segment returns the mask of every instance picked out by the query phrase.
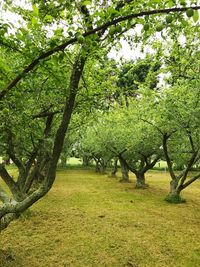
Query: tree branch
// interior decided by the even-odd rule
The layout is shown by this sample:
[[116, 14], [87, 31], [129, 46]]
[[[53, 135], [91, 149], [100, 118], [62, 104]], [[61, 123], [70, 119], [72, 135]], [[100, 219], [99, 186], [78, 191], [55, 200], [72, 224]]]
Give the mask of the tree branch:
[[16, 184], [12, 177], [9, 174], [5, 168], [3, 164], [0, 164], [0, 175], [3, 180], [6, 184], [14, 196], [16, 194], [17, 188]]
[[149, 163], [147, 160], [146, 165], [144, 169], [145, 172], [153, 168], [160, 158], [160, 157], [161, 156], [157, 155], [154, 160]]
[[196, 151], [195, 153], [194, 151], [187, 165], [187, 168], [183, 171], [182, 176], [180, 180], [180, 185], [177, 187], [182, 188], [185, 181], [189, 172], [191, 169], [191, 168], [196, 161], [196, 159], [198, 152]]
[[[0, 93], [0, 100], [2, 100], [5, 96], [13, 87], [17, 85], [22, 78], [28, 73], [35, 68], [36, 64], [37, 65], [43, 60], [60, 51], [62, 51], [67, 47], [72, 44], [73, 44], [77, 41], [77, 37], [74, 37], [67, 41], [46, 52], [43, 53], [35, 59], [27, 66], [23, 69], [23, 71], [10, 82]], [[144, 11], [137, 13], [135, 13], [120, 17], [107, 22], [98, 27], [95, 28], [84, 33], [83, 34], [84, 37], [86, 37], [108, 28], [109, 26], [114, 25], [120, 22], [131, 19], [141, 17], [148, 15], [161, 14], [167, 14], [171, 12], [183, 12], [187, 10], [189, 8], [196, 10], [200, 9], [200, 6], [196, 6], [194, 7], [183, 7], [179, 8], [177, 7], [173, 8], [163, 9]]]
[[171, 180], [176, 180], [177, 178], [173, 170], [172, 163], [172, 162], [169, 156], [168, 150], [167, 143], [169, 136], [170, 135], [164, 134], [163, 137], [163, 150], [165, 157], [167, 163], [171, 178], [173, 179]]
[[19, 176], [23, 176], [25, 172], [25, 168], [24, 165], [21, 160], [17, 157], [15, 152], [14, 149], [13, 138], [13, 134], [10, 129], [7, 129], [8, 135], [8, 144], [7, 153], [14, 163], [18, 168], [19, 172]]
[[147, 123], [157, 129], [160, 134], [161, 132], [162, 136], [164, 134], [158, 126], [147, 120], [142, 118], [140, 118], [142, 121]]
[[195, 176], [191, 178], [184, 184], [183, 184], [181, 188], [184, 189], [188, 186], [195, 181], [200, 178], [200, 173]]

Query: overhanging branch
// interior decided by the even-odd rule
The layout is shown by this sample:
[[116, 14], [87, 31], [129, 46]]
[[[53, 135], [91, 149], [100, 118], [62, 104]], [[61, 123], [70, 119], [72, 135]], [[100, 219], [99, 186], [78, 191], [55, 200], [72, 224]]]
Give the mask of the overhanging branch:
[[[73, 44], [77, 41], [77, 37], [75, 37], [68, 40], [52, 49], [48, 51], [43, 53], [35, 59], [27, 66], [23, 69], [23, 71], [10, 82], [0, 93], [0, 100], [2, 100], [9, 91], [15, 86], [16, 86], [23, 77], [32, 70], [43, 60], [60, 51], [62, 51], [67, 47], [72, 44]], [[196, 10], [200, 9], [200, 6], [197, 6], [193, 7], [183, 7], [179, 8], [177, 7], [173, 8], [163, 9], [144, 11], [137, 13], [135, 13], [120, 17], [107, 22], [98, 27], [95, 28], [84, 33], [83, 34], [84, 37], [86, 37], [99, 32], [100, 31], [105, 30], [112, 25], [116, 25], [118, 23], [135, 18], [151, 15], [160, 14], [167, 14], [171, 12], [183, 12], [187, 10], [189, 8]]]

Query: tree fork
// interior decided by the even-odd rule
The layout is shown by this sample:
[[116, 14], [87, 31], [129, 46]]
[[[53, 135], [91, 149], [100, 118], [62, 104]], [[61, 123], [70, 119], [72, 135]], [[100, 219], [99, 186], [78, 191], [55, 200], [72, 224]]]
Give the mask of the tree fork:
[[56, 176], [56, 169], [59, 158], [61, 152], [66, 132], [68, 128], [71, 117], [73, 111], [76, 95], [78, 91], [78, 87], [82, 72], [86, 61], [86, 57], [82, 57], [81, 50], [74, 64], [72, 71], [69, 88], [70, 88], [70, 95], [66, 98], [66, 102], [62, 119], [59, 127], [56, 133], [53, 150], [51, 157], [47, 175], [44, 180], [40, 187], [28, 196], [25, 197], [22, 201], [18, 202], [4, 202], [0, 209], [0, 231], [6, 228], [11, 221], [16, 218], [24, 211], [27, 209], [38, 200], [48, 193], [52, 186]]

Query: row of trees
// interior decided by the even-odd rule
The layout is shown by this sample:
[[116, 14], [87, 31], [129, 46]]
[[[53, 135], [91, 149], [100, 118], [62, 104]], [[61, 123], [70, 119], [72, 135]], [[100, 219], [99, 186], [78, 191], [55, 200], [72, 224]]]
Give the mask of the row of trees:
[[[1, 89], [0, 94], [1, 129], [0, 142], [1, 155], [5, 155], [13, 161], [18, 170], [18, 178], [13, 178], [3, 163], [0, 167], [1, 182], [0, 187], [0, 230], [5, 229], [13, 219], [18, 218], [20, 214], [45, 195], [51, 189], [56, 177], [56, 168], [63, 146], [66, 135], [70, 129], [77, 128], [70, 119], [81, 120], [96, 109], [110, 109], [109, 103], [115, 103], [114, 98], [123, 101], [129, 106], [129, 98], [134, 93], [121, 88], [127, 88], [122, 76], [120, 84], [114, 93], [108, 84], [112, 84], [115, 76], [111, 70], [105, 73], [103, 69], [105, 56], [111, 47], [120, 45], [119, 39], [124, 36], [131, 44], [138, 43], [147, 44], [157, 40], [157, 31], [160, 37], [167, 35], [171, 41], [170, 47], [173, 47], [173, 39], [186, 36], [194, 46], [198, 35], [198, 6], [192, 0], [188, 7], [183, 2], [177, 3], [173, 1], [144, 1], [136, 2], [131, 0], [113, 1], [64, 1], [60, 0], [54, 1], [30, 0], [22, 5], [15, 1], [5, 0], [0, 3], [2, 11], [0, 19], [0, 67], [1, 74], [0, 85]], [[180, 66], [177, 65], [177, 54], [181, 50], [168, 51], [177, 69], [183, 65], [179, 56]], [[6, 18], [9, 13], [20, 21], [14, 24]], [[159, 51], [159, 45], [155, 45], [154, 49]], [[177, 72], [172, 76], [176, 82]], [[166, 141], [170, 140], [167, 131]], [[99, 76], [94, 75], [97, 68]], [[138, 32], [137, 24], [142, 29]], [[106, 76], [109, 80], [106, 86]], [[171, 19], [165, 17], [170, 14]], [[170, 67], [174, 68], [171, 63]]]
[[[96, 163], [96, 169], [103, 172], [112, 159], [114, 166], [113, 174], [115, 173], [116, 163], [116, 159], [120, 162], [122, 173], [122, 181], [129, 181], [128, 172], [130, 171], [134, 173], [136, 177], [136, 188], [145, 188], [147, 185], [145, 181], [145, 174], [148, 170], [152, 169], [159, 160], [165, 160], [171, 177], [169, 194], [165, 199], [170, 202], [182, 202], [183, 200], [180, 195], [181, 191], [200, 178], [200, 174], [197, 171], [192, 177], [190, 171], [199, 164], [200, 156], [199, 151], [200, 147], [199, 138], [199, 75], [199, 53], [196, 45], [196, 41], [191, 42], [191, 35], [187, 33], [184, 40], [170, 40], [164, 48], [162, 44], [163, 51], [158, 50], [154, 57], [148, 55], [145, 59], [134, 62], [123, 62], [115, 67], [114, 71], [115, 78], [112, 82], [113, 92], [111, 96], [112, 100], [108, 109], [98, 110], [93, 118], [89, 120], [89, 126], [84, 127], [83, 135], [79, 130], [79, 139], [78, 154], [84, 157], [93, 159]], [[158, 77], [161, 72], [165, 76], [160, 84]], [[159, 43], [157, 43], [157, 48], [159, 48]], [[172, 46], [168, 45], [172, 42]]]
[[152, 169], [159, 160], [165, 160], [167, 164], [171, 179], [170, 184], [170, 192], [166, 199], [171, 202], [181, 202], [180, 192], [200, 177], [200, 173], [195, 173], [193, 177], [189, 172], [195, 165], [199, 163], [200, 157], [199, 148], [200, 150], [199, 127], [200, 123], [198, 114], [200, 106], [199, 100], [199, 84], [193, 81], [186, 84], [180, 81], [178, 84], [161, 91], [153, 92], [146, 88], [140, 91], [140, 98], [130, 100], [129, 107], [122, 107], [118, 105], [109, 113], [101, 114], [99, 118], [89, 126], [86, 132], [82, 137], [82, 152], [101, 163], [103, 169], [108, 161], [117, 158], [120, 162], [122, 173], [122, 180], [129, 181], [128, 172], [130, 171], [134, 173], [136, 177], [136, 188], [145, 188], [147, 185], [145, 179], [145, 174], [148, 170]]
[[[165, 199], [170, 202], [182, 202], [183, 200], [180, 196], [181, 191], [200, 178], [200, 173], [195, 173], [192, 177], [190, 172], [195, 166], [199, 164], [200, 156], [199, 151], [200, 147], [199, 138], [199, 110], [200, 106], [199, 89], [199, 57], [200, 55], [196, 46], [196, 40], [193, 44], [189, 34], [185, 34], [186, 40], [173, 40], [173, 45], [170, 47], [168, 42], [161, 53], [158, 49], [159, 57], [159, 65], [156, 56], [150, 60], [151, 64], [146, 60], [139, 60], [137, 64], [132, 64], [134, 71], [134, 79], [129, 79], [127, 74], [124, 74], [127, 64], [123, 65], [121, 72], [126, 77], [127, 91], [131, 93], [124, 103], [118, 102], [110, 108], [109, 112], [99, 113], [99, 119], [94, 122], [88, 127], [88, 131], [82, 140], [83, 144], [83, 150], [89, 151], [93, 154], [100, 157], [109, 159], [117, 157], [120, 163], [122, 171], [122, 180], [128, 180], [128, 171], [134, 172], [136, 179], [136, 187], [146, 187], [145, 178], [145, 173], [155, 165], [161, 159], [166, 161], [171, 178], [169, 195]], [[143, 71], [143, 80], [138, 81], [140, 66], [143, 65], [143, 69], [147, 69], [146, 64], [151, 71], [147, 72]], [[162, 73], [162, 84], [158, 83], [158, 73]], [[138, 86], [134, 86], [135, 80]], [[175, 172], [178, 168], [181, 172]], [[121, 77], [119, 74], [119, 82]]]

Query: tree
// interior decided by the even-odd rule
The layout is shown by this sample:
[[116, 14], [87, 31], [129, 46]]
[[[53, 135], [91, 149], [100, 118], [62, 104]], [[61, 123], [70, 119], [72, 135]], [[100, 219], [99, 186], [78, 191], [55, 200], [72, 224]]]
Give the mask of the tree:
[[160, 64], [159, 59], [160, 58], [156, 59], [148, 54], [144, 59], [140, 59], [135, 62], [133, 60], [131, 61], [127, 61], [122, 63], [120, 70], [118, 81], [118, 84], [117, 82], [119, 88], [117, 93], [118, 97], [122, 94], [124, 96], [126, 105], [127, 107], [129, 104], [129, 98], [137, 96], [139, 87], [141, 84], [145, 84], [148, 87], [155, 90], [158, 82], [158, 71], [161, 66], [161, 62]]
[[[185, 37], [184, 41], [180, 39], [176, 39], [177, 33], [175, 30], [173, 37], [169, 42], [163, 55], [164, 68], [163, 69], [168, 75], [164, 85], [168, 88], [164, 88], [157, 94], [149, 94], [146, 99], [146, 111], [147, 121], [151, 123], [158, 131], [162, 135], [163, 143], [163, 150], [170, 174], [171, 178], [170, 187], [170, 193], [165, 199], [170, 202], [181, 202], [183, 201], [180, 195], [182, 191], [199, 177], [198, 173], [191, 177], [189, 173], [199, 160], [199, 141], [198, 132], [199, 118], [198, 114], [199, 104], [199, 77], [198, 73], [199, 59], [199, 54], [196, 48], [196, 37], [199, 33], [198, 29], [195, 25], [190, 28], [190, 32], [186, 28], [184, 29]], [[181, 167], [181, 173], [176, 172], [177, 166]], [[153, 110], [153, 115], [151, 110]]]
[[[169, 132], [165, 132], [163, 135], [163, 149], [170, 174], [171, 178], [170, 187], [170, 192], [166, 199], [167, 201], [172, 202], [181, 202], [182, 200], [180, 196], [181, 191], [187, 187], [196, 180], [200, 177], [200, 173], [196, 173], [193, 177], [188, 178], [189, 174], [193, 166], [198, 162], [200, 158], [199, 151], [200, 147], [199, 138], [199, 119], [197, 115], [199, 111], [199, 89], [194, 87], [197, 86], [196, 82], [185, 85], [179, 85], [180, 87], [176, 89], [176, 95], [178, 92], [182, 95], [175, 107], [171, 102], [171, 98], [173, 93], [171, 92], [172, 95], [168, 97], [168, 103], [170, 111], [174, 113], [173, 118], [175, 125], [174, 129]], [[176, 174], [174, 170], [176, 163], [184, 167], [181, 173]], [[191, 87], [193, 91], [191, 93]]]
[[[179, 81], [176, 85], [163, 91], [162, 94], [157, 95], [156, 100], [147, 110], [148, 114], [144, 120], [155, 128], [162, 137], [162, 143], [163, 153], [165, 157], [170, 175], [171, 178], [169, 195], [165, 199], [170, 202], [178, 203], [183, 201], [179, 193], [200, 177], [199, 173], [194, 174], [191, 178], [190, 173], [189, 173], [194, 165], [198, 163], [200, 158], [199, 151], [200, 147], [199, 138], [199, 115], [198, 117], [199, 109], [199, 81], [196, 80], [185, 83], [185, 80]], [[182, 171], [177, 173], [176, 169], [177, 164], [182, 166]]]
[[[167, 8], [165, 8], [166, 3], [162, 2], [159, 6], [156, 1], [149, 1], [144, 10], [143, 3], [135, 3], [135, 1], [127, 0], [123, 2], [111, 3], [108, 1], [99, 4], [98, 1], [91, 2], [83, 1], [70, 1], [63, 3], [63, 1], [28, 1], [32, 7], [20, 7], [15, 3], [8, 0], [4, 0], [1, 6], [3, 10], [9, 10], [19, 15], [22, 25], [20, 28], [8, 23], [3, 20], [1, 24], [0, 40], [2, 45], [11, 52], [16, 59], [3, 65], [4, 75], [0, 85], [2, 89], [0, 93], [1, 107], [2, 114], [6, 115], [9, 111], [6, 105], [10, 103], [13, 91], [22, 92], [26, 94], [29, 87], [27, 85], [35, 79], [39, 81], [39, 70], [46, 65], [54, 65], [58, 59], [62, 62], [67, 59], [71, 51], [73, 52], [71, 68], [69, 72], [68, 81], [61, 95], [65, 95], [65, 101], [62, 102], [62, 114], [58, 120], [55, 119], [56, 110], [49, 109], [48, 105], [42, 105], [43, 109], [35, 116], [42, 121], [40, 135], [43, 138], [36, 138], [37, 142], [33, 142], [32, 149], [29, 154], [28, 160], [28, 164], [25, 165], [23, 161], [24, 151], [27, 150], [23, 143], [23, 153], [18, 149], [19, 145], [15, 136], [20, 137], [21, 130], [20, 126], [17, 131], [17, 135], [11, 132], [9, 140], [5, 143], [6, 153], [9, 153], [19, 170], [19, 175], [16, 181], [11, 177], [3, 164], [0, 169], [2, 180], [5, 182], [11, 193], [11, 199], [3, 188], [4, 187], [0, 187], [2, 204], [0, 208], [0, 230], [4, 229], [15, 218], [19, 217], [21, 213], [46, 194], [52, 186], [56, 176], [56, 168], [73, 111], [81, 77], [87, 60], [90, 56], [91, 52], [98, 48], [99, 45], [109, 45], [116, 37], [121, 35], [121, 30], [113, 26], [121, 24], [125, 32], [136, 24], [132, 19], [136, 19], [140, 24], [145, 24], [144, 16], [152, 16], [152, 22], [159, 23], [156, 14], [166, 14], [172, 12], [185, 12], [189, 7], [175, 7], [173, 2], [169, 0]], [[29, 185], [27, 191], [27, 184], [32, 180], [32, 176], [36, 167], [32, 168], [32, 163], [35, 157], [41, 159], [36, 165], [39, 172], [45, 171], [42, 181], [38, 188], [34, 189]], [[67, 20], [67, 25], [62, 26], [63, 20]], [[199, 9], [199, 6], [194, 6], [193, 10]], [[47, 76], [55, 76], [54, 72]], [[33, 133], [37, 132], [34, 126]], [[7, 130], [3, 132], [4, 137]], [[60, 65], [58, 69], [63, 69]], [[51, 145], [47, 144], [50, 140]]]
[[[62, 118], [55, 133], [55, 137], [50, 145], [47, 143], [51, 131], [54, 115], [58, 112], [55, 112], [46, 107], [38, 114], [33, 117], [38, 118], [47, 118], [43, 128], [43, 137], [39, 141], [37, 136], [36, 139], [36, 143], [33, 137], [32, 151], [29, 154], [28, 160], [23, 161], [23, 154], [18, 151], [19, 142], [11, 128], [7, 129], [6, 123], [4, 132], [9, 131], [9, 136], [6, 146], [6, 152], [11, 158], [20, 171], [16, 182], [14, 181], [2, 164], [0, 170], [2, 178], [12, 193], [12, 198], [8, 197], [6, 191], [1, 187], [1, 199], [4, 203], [1, 209], [0, 215], [1, 221], [1, 229], [6, 228], [9, 223], [15, 218], [19, 217], [20, 213], [24, 211], [36, 201], [47, 193], [51, 187], [55, 178], [56, 167], [62, 148], [65, 136], [70, 120], [80, 79], [86, 59], [84, 46], [80, 48], [73, 64], [69, 85], [69, 90], [67, 91], [65, 104]], [[42, 170], [45, 170], [44, 176], [39, 185], [35, 190], [32, 186], [36, 171], [43, 175]], [[37, 158], [37, 164], [32, 168], [32, 163], [35, 158]], [[5, 114], [10, 111], [4, 107], [1, 112]], [[53, 97], [57, 97], [55, 93]], [[4, 104], [8, 101], [4, 101]], [[9, 106], [11, 103], [9, 100]], [[26, 146], [26, 143], [22, 144]], [[29, 149], [30, 145], [28, 145]]]
[[139, 112], [137, 102], [141, 100], [136, 100], [128, 107], [115, 107], [115, 109], [106, 114], [102, 115], [92, 128], [88, 130], [89, 134], [88, 143], [94, 152], [98, 146], [98, 152], [106, 155], [110, 155], [110, 158], [117, 157], [120, 163], [122, 172], [122, 181], [129, 181], [128, 172], [129, 171], [133, 172], [136, 176], [136, 188], [144, 188], [147, 186], [145, 182], [145, 174], [148, 170], [153, 168], [153, 167], [161, 156], [161, 148], [162, 141], [157, 131], [150, 126], [143, 123], [138, 120], [138, 114]]
[[97, 125], [93, 124], [88, 127], [85, 133], [82, 137], [81, 146], [81, 150], [83, 154], [88, 156], [94, 160], [96, 165], [96, 172], [98, 172], [104, 174], [106, 170], [106, 168], [109, 162], [112, 158], [112, 153], [108, 151], [105, 147], [102, 146], [101, 138], [98, 133], [98, 129]]

